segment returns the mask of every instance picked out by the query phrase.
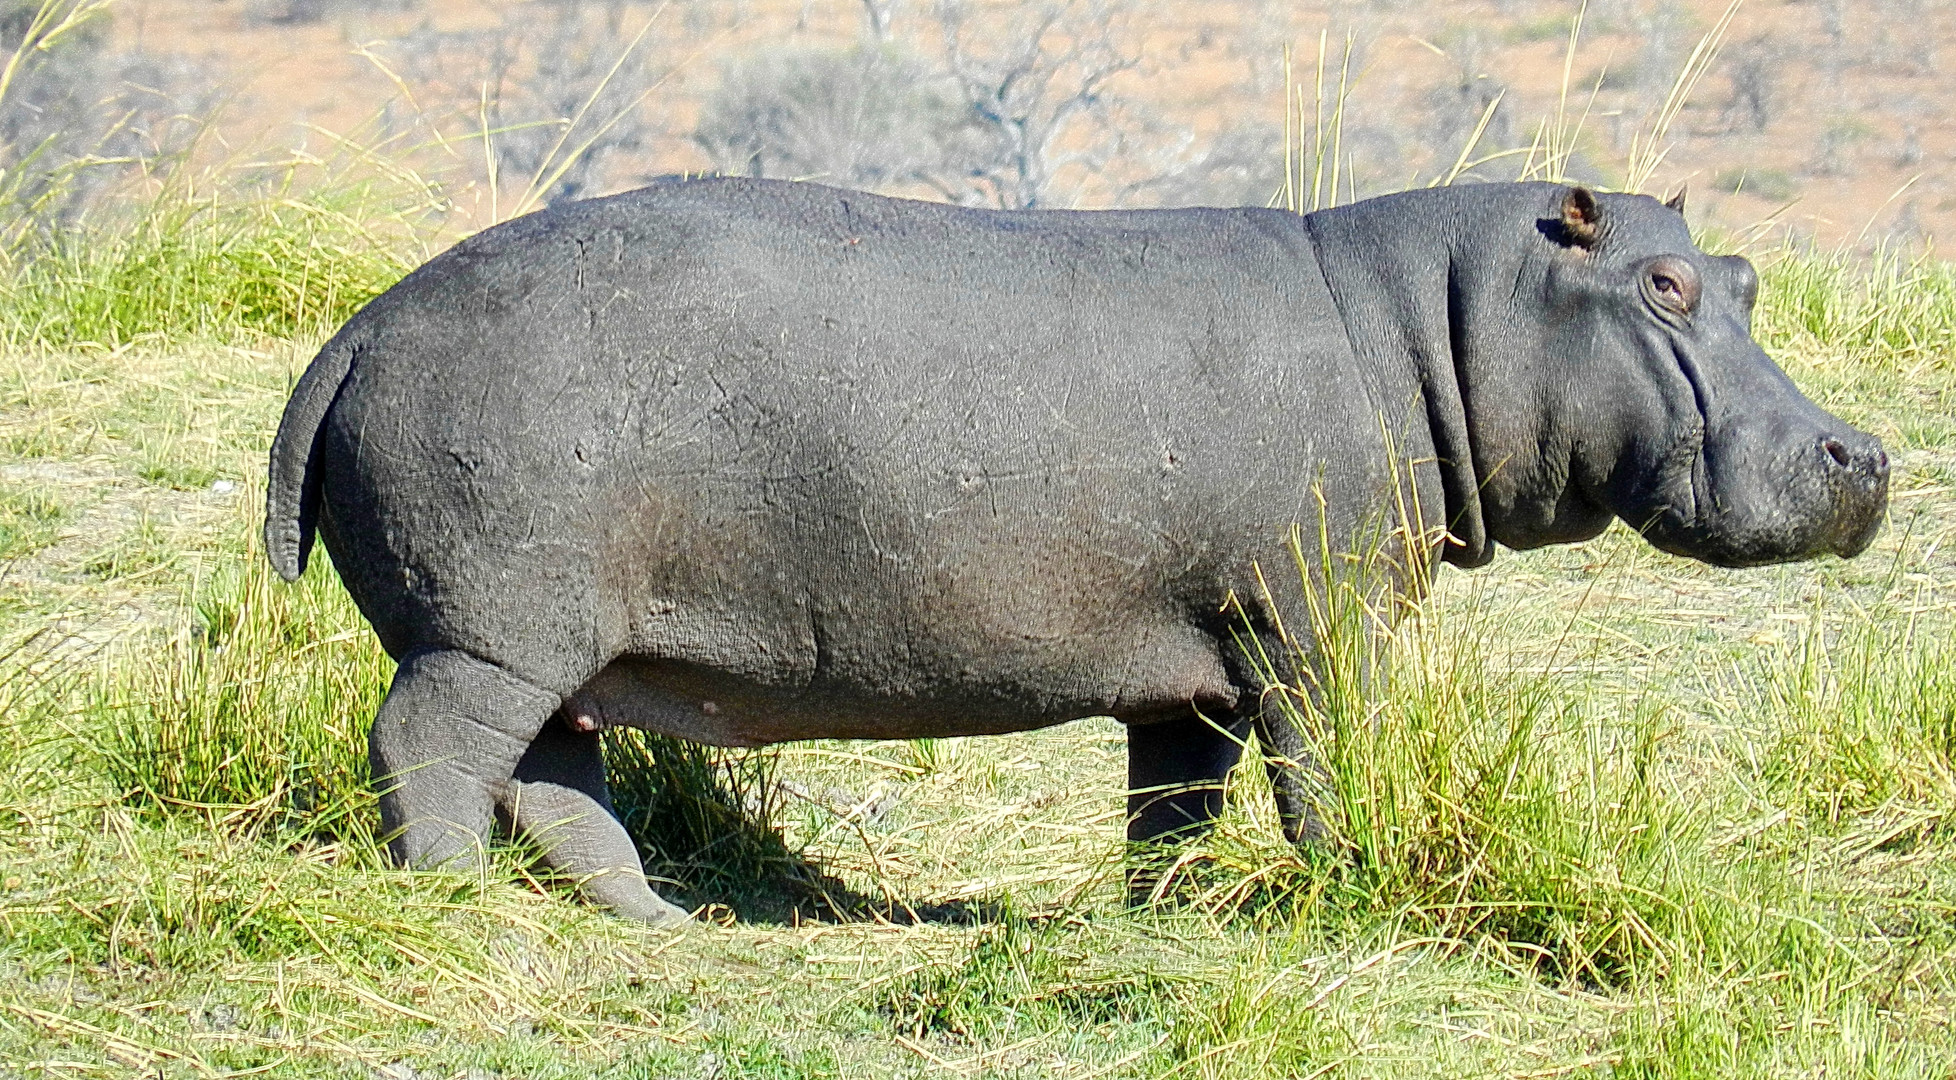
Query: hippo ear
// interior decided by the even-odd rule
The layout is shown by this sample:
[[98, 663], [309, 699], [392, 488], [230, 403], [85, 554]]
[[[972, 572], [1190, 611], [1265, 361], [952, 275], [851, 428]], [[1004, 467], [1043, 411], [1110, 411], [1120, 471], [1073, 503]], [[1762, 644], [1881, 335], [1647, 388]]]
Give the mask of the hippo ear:
[[1566, 194], [1561, 207], [1561, 226], [1566, 242], [1585, 249], [1592, 248], [1600, 241], [1601, 212], [1594, 195], [1585, 187], [1573, 187]]
[[1665, 201], [1664, 206], [1682, 215], [1685, 211], [1688, 185], [1679, 187], [1678, 191]]

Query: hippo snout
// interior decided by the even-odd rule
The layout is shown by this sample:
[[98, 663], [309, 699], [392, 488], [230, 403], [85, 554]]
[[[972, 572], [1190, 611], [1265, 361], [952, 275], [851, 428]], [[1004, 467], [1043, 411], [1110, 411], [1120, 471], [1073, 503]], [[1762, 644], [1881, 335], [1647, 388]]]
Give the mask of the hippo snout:
[[1835, 530], [1826, 550], [1843, 557], [1853, 557], [1867, 548], [1878, 530], [1886, 508], [1891, 461], [1877, 437], [1849, 429], [1840, 433], [1824, 435], [1818, 442], [1817, 458], [1833, 494]]
[[[1803, 401], [1793, 408], [1727, 414], [1724, 423], [1716, 424], [1688, 467], [1669, 472], [1649, 496], [1656, 505], [1643, 518], [1645, 536], [1663, 550], [1716, 565], [1737, 568], [1797, 561], [1824, 555], [1852, 557], [1865, 550], [1879, 530], [1886, 508], [1891, 463], [1879, 439], [1857, 430]], [[1639, 520], [1635, 506], [1624, 518]]]

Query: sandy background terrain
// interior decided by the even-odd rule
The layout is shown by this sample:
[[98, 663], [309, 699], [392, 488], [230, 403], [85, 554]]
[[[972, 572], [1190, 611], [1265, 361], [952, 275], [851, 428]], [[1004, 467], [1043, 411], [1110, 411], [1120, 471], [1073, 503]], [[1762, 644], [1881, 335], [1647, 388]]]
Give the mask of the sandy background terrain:
[[[977, 4], [975, 39], [999, 50], [1027, 38], [1027, 13], [1064, 7], [1050, 44], [1106, 33], [1131, 65], [1107, 82], [1102, 97], [1116, 103], [1122, 147], [1095, 175], [1077, 165], [1047, 204], [1092, 205], [1266, 201], [1282, 178], [1283, 46], [1296, 45], [1301, 82], [1309, 84], [1320, 32], [1328, 32], [1334, 68], [1347, 33], [1356, 44], [1345, 148], [1365, 194], [1428, 181], [1450, 165], [1488, 100], [1503, 95], [1479, 152], [1526, 146], [1561, 92], [1569, 22], [1579, 5], [1565, 1], [1281, 3], [1264, 0], [1133, 0], [1107, 15], [1088, 4]], [[1956, 4], [1938, 0], [1746, 0], [1729, 26], [1721, 53], [1671, 132], [1672, 148], [1652, 187], [1690, 184], [1698, 216], [1739, 228], [1773, 217], [1793, 233], [1829, 244], [1922, 240], [1956, 225], [1956, 130], [1946, 103], [1956, 99]], [[450, 133], [479, 125], [482, 94], [517, 94], [565, 50], [564, 25], [581, 26], [571, 47], [609, 61], [657, 9], [654, 5], [471, 0], [123, 0], [112, 17], [115, 49], [168, 60], [179, 100], [222, 101], [222, 127], [234, 147], [322, 143], [324, 132], [374, 134], [376, 117], [397, 128], [406, 111], [440, 119]], [[887, 14], [884, 50], [924, 58], [943, 54], [943, 20], [927, 0], [676, 0], [665, 8], [626, 73], [656, 87], [630, 119], [633, 145], [608, 155], [585, 194], [628, 187], [649, 174], [728, 167], [694, 138], [702, 114], [733, 77], [791, 57], [840, 52], [875, 38], [871, 9]], [[1702, 36], [1719, 22], [1722, 0], [1603, 0], [1590, 5], [1571, 80], [1571, 112], [1588, 111], [1573, 172], [1605, 184], [1620, 183], [1633, 141]], [[1211, 153], [1223, 143], [1238, 167], [1179, 183], [1132, 190], [1134, 176]], [[1477, 169], [1487, 179], [1510, 177], [1518, 157]], [[481, 168], [459, 149], [456, 166]]]

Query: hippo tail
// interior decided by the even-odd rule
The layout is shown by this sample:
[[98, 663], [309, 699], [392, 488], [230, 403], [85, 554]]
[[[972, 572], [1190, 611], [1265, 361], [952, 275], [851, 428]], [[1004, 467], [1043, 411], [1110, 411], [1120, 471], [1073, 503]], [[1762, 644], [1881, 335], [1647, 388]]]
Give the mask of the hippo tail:
[[264, 543], [268, 559], [285, 582], [296, 581], [304, 572], [315, 537], [322, 483], [318, 435], [327, 414], [351, 368], [356, 349], [337, 338], [322, 349], [298, 381], [289, 400], [270, 451]]

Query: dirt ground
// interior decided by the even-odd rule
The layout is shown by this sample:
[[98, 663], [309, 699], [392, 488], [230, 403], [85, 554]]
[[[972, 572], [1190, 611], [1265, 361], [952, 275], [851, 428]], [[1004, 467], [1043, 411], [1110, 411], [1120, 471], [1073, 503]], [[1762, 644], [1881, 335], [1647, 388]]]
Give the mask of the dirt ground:
[[[1744, 0], [1725, 34], [1723, 52], [1671, 131], [1673, 146], [1650, 187], [1667, 191], [1689, 184], [1700, 219], [1740, 229], [1767, 220], [1827, 244], [1923, 240], [1956, 225], [1956, 120], [1942, 104], [1956, 98], [1956, 4], [1939, 0]], [[1329, 32], [1334, 65], [1347, 31], [1358, 46], [1350, 128], [1356, 154], [1389, 142], [1389, 159], [1363, 185], [1373, 192], [1428, 180], [1454, 158], [1454, 138], [1430, 122], [1436, 110], [1473, 109], [1495, 88], [1506, 93], [1495, 135], [1522, 146], [1561, 92], [1568, 24], [1579, 6], [1566, 0], [1479, 0], [1446, 3], [1138, 0], [1141, 63], [1121, 87], [1200, 140], [1232, 125], [1265, 126], [1275, 146], [1282, 123], [1282, 48], [1296, 45], [1300, 69], [1314, 65], [1319, 33]], [[387, 69], [398, 66], [409, 34], [524, 26], [560, 0], [400, 0], [298, 4], [288, 0], [123, 0], [114, 19], [120, 47], [181, 58], [229, 88], [225, 128], [234, 146], [265, 137], [319, 147], [328, 132], [349, 132], [400, 101]], [[711, 166], [691, 137], [692, 125], [732, 59], [789, 47], [848, 44], [862, 35], [864, 6], [857, 0], [675, 0], [662, 11], [647, 57], [670, 74], [646, 107], [657, 115], [656, 134], [607, 185], [625, 188], [642, 176]], [[1582, 158], [1601, 182], [1611, 181], [1702, 34], [1717, 25], [1726, 0], [1597, 0], [1588, 5], [1581, 47], [1570, 70], [1575, 112], [1587, 108]], [[893, 4], [891, 36], [901, 47], [929, 51], [937, 34], [926, 0]], [[631, 2], [623, 25], [630, 29], [659, 9]], [[416, 101], [421, 109], [474, 108], [471, 101]], [[1088, 188], [1083, 201], [1106, 204], [1121, 196]]]

